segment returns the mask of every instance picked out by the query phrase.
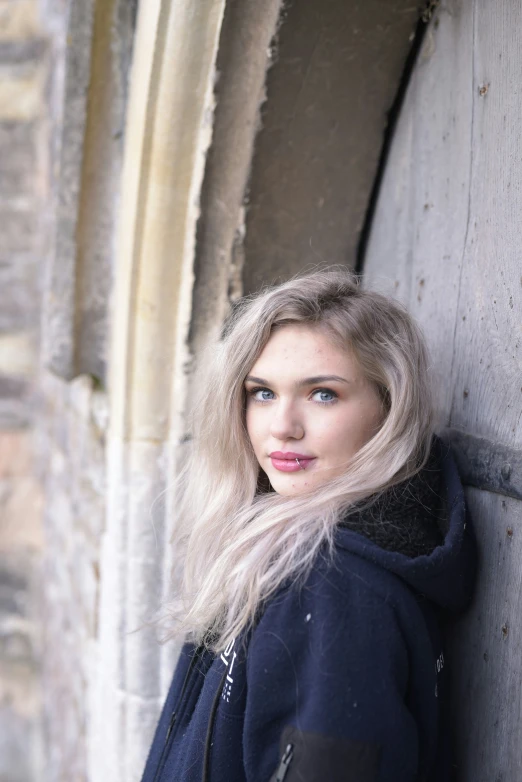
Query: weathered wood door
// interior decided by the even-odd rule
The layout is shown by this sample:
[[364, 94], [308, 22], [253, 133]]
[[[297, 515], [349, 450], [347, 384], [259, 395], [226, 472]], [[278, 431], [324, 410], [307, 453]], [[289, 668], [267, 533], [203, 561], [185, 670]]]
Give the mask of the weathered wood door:
[[428, 337], [432, 358], [432, 377], [437, 399], [440, 429], [450, 428], [465, 479], [466, 494], [480, 545], [480, 572], [474, 604], [455, 629], [451, 644], [454, 676], [454, 719], [458, 741], [459, 779], [463, 782], [518, 782], [522, 777], [522, 426], [522, 159], [520, 132], [522, 116], [522, 6], [518, 0], [443, 0], [429, 29], [407, 93], [382, 185], [365, 264], [365, 285], [397, 295], [417, 318]]

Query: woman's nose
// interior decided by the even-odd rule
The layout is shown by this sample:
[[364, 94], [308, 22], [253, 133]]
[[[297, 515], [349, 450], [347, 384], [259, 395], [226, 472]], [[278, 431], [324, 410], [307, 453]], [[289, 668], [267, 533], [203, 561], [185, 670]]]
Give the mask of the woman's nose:
[[304, 426], [297, 412], [293, 406], [281, 404], [273, 407], [273, 415], [270, 426], [270, 433], [274, 438], [279, 440], [296, 439], [302, 439], [304, 432]]

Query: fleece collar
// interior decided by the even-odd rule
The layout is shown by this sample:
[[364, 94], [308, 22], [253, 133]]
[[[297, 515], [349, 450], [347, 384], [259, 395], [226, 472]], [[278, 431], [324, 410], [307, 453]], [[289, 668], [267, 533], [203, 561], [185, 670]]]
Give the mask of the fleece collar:
[[363, 535], [385, 550], [400, 553], [411, 558], [429, 554], [442, 543], [448, 528], [449, 517], [443, 485], [441, 455], [433, 440], [429, 458], [425, 466], [412, 477], [386, 490], [377, 496], [371, 507], [361, 510], [351, 510], [338, 525]]

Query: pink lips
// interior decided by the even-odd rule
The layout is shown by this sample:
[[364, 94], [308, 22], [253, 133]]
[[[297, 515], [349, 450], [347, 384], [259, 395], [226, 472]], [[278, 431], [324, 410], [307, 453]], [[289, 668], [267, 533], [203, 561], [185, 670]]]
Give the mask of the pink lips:
[[305, 469], [314, 461], [316, 457], [312, 457], [302, 454], [291, 452], [285, 452], [275, 451], [270, 454], [273, 467], [278, 470], [284, 472], [293, 472]]

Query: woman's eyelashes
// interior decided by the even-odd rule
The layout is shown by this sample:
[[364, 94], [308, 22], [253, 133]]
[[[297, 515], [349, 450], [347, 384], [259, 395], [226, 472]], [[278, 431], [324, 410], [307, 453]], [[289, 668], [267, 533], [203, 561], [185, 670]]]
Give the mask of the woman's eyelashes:
[[[323, 405], [329, 405], [335, 403], [338, 399], [338, 394], [333, 390], [326, 388], [318, 388], [313, 391], [310, 396], [311, 399], [316, 402]], [[255, 402], [261, 404], [265, 404], [273, 400], [274, 394], [271, 390], [265, 387], [255, 387], [247, 390], [247, 395]], [[329, 396], [329, 399], [325, 399], [324, 396]], [[265, 394], [271, 395], [273, 396], [265, 396]], [[319, 398], [315, 397], [319, 394]]]
[[326, 389], [318, 389], [312, 393], [313, 395], [317, 394], [324, 395], [330, 395], [331, 399], [322, 399], [315, 400], [322, 404], [331, 404], [338, 400], [338, 395], [334, 391], [324, 388]]
[[261, 387], [256, 387], [251, 389], [247, 389], [247, 393], [250, 398], [254, 401], [260, 403], [265, 403], [272, 400], [263, 396], [266, 393], [270, 394], [274, 393], [270, 389]]

